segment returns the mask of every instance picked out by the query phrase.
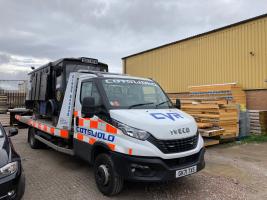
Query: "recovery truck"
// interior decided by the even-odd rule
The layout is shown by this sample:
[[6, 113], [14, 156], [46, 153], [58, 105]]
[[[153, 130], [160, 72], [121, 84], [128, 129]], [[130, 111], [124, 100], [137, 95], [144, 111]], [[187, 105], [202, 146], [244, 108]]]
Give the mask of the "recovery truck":
[[[148, 182], [156, 182], [172, 180], [195, 173], [205, 167], [204, 155], [205, 151], [202, 138], [198, 131], [194, 118], [180, 110], [180, 103], [178, 99], [174, 105], [156, 81], [151, 79], [134, 77], [129, 75], [109, 73], [104, 71], [95, 59], [89, 65], [96, 66], [92, 69], [68, 69], [67, 65], [59, 67], [50, 67], [50, 71], [47, 76], [53, 74], [55, 70], [64, 71], [69, 71], [69, 76], [65, 78], [66, 85], [61, 104], [56, 91], [48, 98], [38, 102], [31, 99], [30, 106], [39, 104], [39, 111], [37, 106], [32, 116], [15, 115], [17, 120], [28, 125], [28, 141], [31, 148], [36, 149], [46, 145], [57, 151], [82, 158], [94, 166], [94, 174], [97, 187], [104, 195], [110, 196], [119, 193], [123, 187], [124, 180]], [[48, 88], [50, 83], [57, 83], [57, 76], [51, 76], [51, 82], [40, 80], [40, 84]], [[60, 111], [43, 108], [52, 105], [53, 95], [56, 95], [55, 104]], [[53, 115], [57, 116], [58, 120], [53, 120]], [[38, 69], [30, 74], [39, 73]], [[39, 90], [32, 84], [31, 89], [35, 87], [35, 91]]]

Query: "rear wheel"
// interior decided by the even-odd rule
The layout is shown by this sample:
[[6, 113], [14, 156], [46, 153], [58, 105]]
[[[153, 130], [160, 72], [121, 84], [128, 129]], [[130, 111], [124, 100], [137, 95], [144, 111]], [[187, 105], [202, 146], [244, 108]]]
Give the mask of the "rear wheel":
[[94, 168], [95, 180], [98, 188], [104, 195], [111, 196], [117, 194], [122, 191], [123, 185], [123, 178], [117, 174], [114, 168], [114, 163], [110, 156], [107, 154], [101, 154], [97, 156], [95, 161]]
[[35, 137], [36, 131], [37, 130], [33, 128], [29, 128], [28, 133], [28, 141], [30, 145], [30, 146], [32, 149], [36, 149], [41, 148], [43, 144], [39, 141], [38, 140], [37, 141]]

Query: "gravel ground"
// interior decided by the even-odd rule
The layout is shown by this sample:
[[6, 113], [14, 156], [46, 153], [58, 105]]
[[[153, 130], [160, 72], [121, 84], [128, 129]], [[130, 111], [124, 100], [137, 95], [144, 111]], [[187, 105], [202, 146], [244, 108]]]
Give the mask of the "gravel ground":
[[[190, 199], [236, 199], [267, 199], [267, 143], [261, 144], [231, 145], [221, 145], [209, 148], [206, 154], [206, 168], [197, 174], [179, 179], [173, 182], [157, 184], [130, 183], [126, 183], [124, 189], [120, 195], [111, 198], [114, 199]], [[15, 148], [21, 155], [26, 178], [26, 190], [23, 200], [36, 200], [40, 199], [49, 200], [55, 200], [96, 199], [109, 199], [101, 194], [97, 189], [94, 181], [93, 170], [88, 164], [80, 160], [54, 151], [50, 149], [32, 150], [26, 142], [27, 129], [19, 129], [19, 135], [12, 138]]]

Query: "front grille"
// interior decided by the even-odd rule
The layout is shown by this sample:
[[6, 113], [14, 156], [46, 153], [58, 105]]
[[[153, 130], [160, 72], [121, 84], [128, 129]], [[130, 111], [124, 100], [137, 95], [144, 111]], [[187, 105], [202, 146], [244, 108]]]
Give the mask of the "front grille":
[[194, 136], [186, 138], [174, 140], [161, 140], [157, 139], [151, 135], [147, 140], [157, 147], [159, 149], [165, 154], [176, 153], [187, 151], [194, 149], [197, 145], [198, 141], [198, 134], [194, 135]]
[[171, 168], [176, 168], [180, 166], [190, 165], [196, 163], [198, 160], [201, 153], [201, 151], [198, 152], [198, 153], [188, 156], [179, 158], [171, 159], [166, 159], [164, 160], [165, 164], [166, 164]]

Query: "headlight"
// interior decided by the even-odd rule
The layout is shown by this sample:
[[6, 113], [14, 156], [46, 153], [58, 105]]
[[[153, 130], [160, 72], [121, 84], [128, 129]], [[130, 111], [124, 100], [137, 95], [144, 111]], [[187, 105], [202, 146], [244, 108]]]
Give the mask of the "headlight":
[[18, 162], [11, 162], [13, 163], [8, 163], [8, 164], [0, 168], [0, 178], [3, 177], [8, 176], [14, 173], [18, 170]]
[[114, 125], [119, 129], [126, 135], [140, 140], [145, 140], [151, 135], [146, 131], [134, 128], [117, 121], [114, 121]]

